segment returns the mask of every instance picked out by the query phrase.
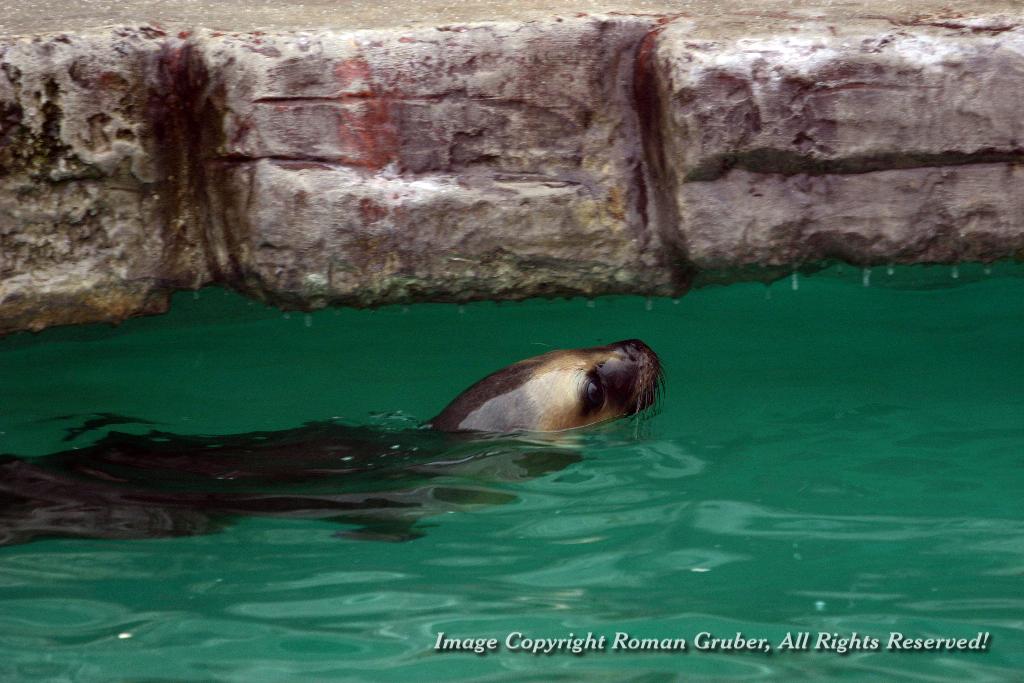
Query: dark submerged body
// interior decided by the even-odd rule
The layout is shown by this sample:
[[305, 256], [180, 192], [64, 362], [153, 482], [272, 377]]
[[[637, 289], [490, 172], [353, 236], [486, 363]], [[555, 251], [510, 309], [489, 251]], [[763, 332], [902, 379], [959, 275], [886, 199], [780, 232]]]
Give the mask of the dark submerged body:
[[178, 435], [156, 431], [141, 435], [112, 432], [90, 446], [30, 459], [0, 456], [0, 545], [20, 543], [41, 537], [140, 539], [202, 534], [219, 530], [235, 517], [252, 515], [330, 519], [355, 527], [344, 536], [402, 541], [423, 535], [415, 526], [419, 519], [446, 510], [510, 502], [516, 497], [487, 484], [527, 479], [561, 469], [581, 458], [578, 454], [555, 446], [518, 439], [448, 434], [424, 429], [390, 431], [325, 422], [288, 430], [213, 437]]
[[[37, 537], [150, 538], [199, 534], [217, 530], [235, 516], [254, 515], [334, 519], [357, 528], [346, 536], [401, 540], [423, 535], [414, 526], [422, 517], [455, 508], [516, 500], [493, 484], [531, 478], [562, 469], [582, 457], [554, 443], [485, 433], [574, 428], [643, 411], [655, 402], [661, 382], [661, 365], [653, 351], [639, 340], [626, 340], [600, 347], [552, 352], [517, 363], [487, 376], [459, 395], [426, 428], [392, 431], [323, 421], [288, 430], [220, 436], [188, 436], [156, 431], [143, 435], [112, 432], [90, 446], [31, 459], [0, 456], [0, 545], [25, 542]], [[97, 427], [149, 421], [102, 413], [67, 433], [72, 440]], [[556, 377], [556, 390], [532, 396], [527, 390], [538, 375], [545, 382]]]

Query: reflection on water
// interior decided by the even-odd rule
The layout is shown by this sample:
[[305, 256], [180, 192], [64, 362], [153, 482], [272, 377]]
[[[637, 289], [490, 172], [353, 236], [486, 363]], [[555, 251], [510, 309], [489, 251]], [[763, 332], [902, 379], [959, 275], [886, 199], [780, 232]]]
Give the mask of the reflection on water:
[[[419, 519], [446, 511], [513, 502], [516, 496], [487, 487], [496, 482], [521, 481], [562, 469], [581, 458], [554, 439], [543, 441], [444, 434], [423, 429], [392, 431], [325, 422], [288, 430], [207, 437], [155, 432], [139, 435], [112, 432], [92, 445], [27, 460], [10, 457], [0, 463], [0, 545], [20, 543], [38, 538], [61, 537], [123, 539], [186, 536], [220, 531], [233, 516], [250, 515], [329, 519], [360, 528], [346, 533], [348, 537], [383, 540], [408, 540], [423, 535], [415, 526]], [[85, 424], [124, 424], [130, 420], [107, 418]]]
[[[314, 478], [285, 482], [293, 468], [259, 470], [292, 497], [362, 494], [373, 482], [388, 495], [420, 487], [477, 492], [505, 504], [468, 506], [448, 499], [415, 509], [417, 538], [406, 543], [359, 542], [337, 537], [339, 517], [227, 514], [208, 535], [137, 540], [41, 539], [0, 549], [0, 679], [157, 680], [599, 679], [1005, 681], [1024, 671], [1021, 579], [1024, 575], [1024, 395], [1024, 280], [962, 265], [956, 289], [913, 286], [913, 272], [876, 269], [866, 289], [858, 269], [783, 280], [766, 300], [761, 284], [697, 290], [678, 302], [624, 299], [467, 306], [461, 317], [453, 306], [314, 314], [312, 327], [220, 294], [178, 300], [170, 316], [106, 328], [61, 330], [0, 341], [0, 370], [8, 400], [0, 420], [0, 452], [39, 457], [78, 447], [64, 456], [91, 464], [86, 479], [105, 492], [99, 474], [126, 478], [164, 495], [194, 494], [198, 478], [221, 497], [253, 483], [223, 451], [183, 479], [176, 463], [153, 456], [162, 431], [178, 449], [208, 442], [187, 435], [280, 433], [312, 419], [402, 433], [480, 375], [547, 346], [587, 346], [639, 335], [665, 360], [667, 393], [660, 414], [645, 423], [581, 433], [547, 461], [543, 445], [529, 444], [541, 464], [526, 468], [516, 457], [450, 457], [463, 446], [427, 443], [382, 467], [338, 492], [341, 478], [315, 456], [296, 463]], [[985, 653], [603, 654], [539, 657], [499, 652], [485, 657], [432, 653], [436, 633], [503, 638], [512, 630], [543, 637], [624, 631], [643, 637], [692, 637], [700, 631], [780, 640], [789, 631], [956, 637], [991, 632], [991, 649]], [[99, 413], [153, 422], [105, 424], [63, 440], [82, 420], [53, 417]], [[147, 445], [144, 463], [130, 458], [132, 443]], [[118, 460], [99, 444], [128, 449]]]
[[935, 542], [945, 540], [972, 541], [991, 533], [1001, 537], [1009, 533], [1024, 539], [1024, 521], [946, 517], [926, 519], [896, 516], [835, 516], [796, 514], [770, 510], [763, 507], [734, 501], [706, 501], [695, 508], [694, 527], [711, 533], [798, 540], [887, 541], [928, 538]]

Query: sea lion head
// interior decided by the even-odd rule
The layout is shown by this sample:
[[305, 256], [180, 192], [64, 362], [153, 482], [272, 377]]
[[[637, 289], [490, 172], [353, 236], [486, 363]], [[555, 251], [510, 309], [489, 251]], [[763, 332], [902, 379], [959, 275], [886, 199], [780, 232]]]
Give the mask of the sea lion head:
[[658, 356], [642, 341], [631, 339], [599, 347], [554, 351], [513, 364], [482, 379], [457, 396], [428, 426], [440, 431], [476, 431], [499, 432], [530, 431], [549, 432], [576, 428], [641, 412], [654, 403], [661, 387], [662, 373]]

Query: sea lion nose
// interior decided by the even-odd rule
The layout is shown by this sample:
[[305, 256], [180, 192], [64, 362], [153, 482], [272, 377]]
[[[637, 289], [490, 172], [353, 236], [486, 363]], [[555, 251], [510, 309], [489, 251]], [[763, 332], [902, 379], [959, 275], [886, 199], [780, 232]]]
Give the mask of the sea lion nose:
[[644, 353], [646, 346], [643, 342], [637, 339], [628, 339], [616, 343], [616, 346], [625, 353], [629, 360], [634, 361], [638, 360]]

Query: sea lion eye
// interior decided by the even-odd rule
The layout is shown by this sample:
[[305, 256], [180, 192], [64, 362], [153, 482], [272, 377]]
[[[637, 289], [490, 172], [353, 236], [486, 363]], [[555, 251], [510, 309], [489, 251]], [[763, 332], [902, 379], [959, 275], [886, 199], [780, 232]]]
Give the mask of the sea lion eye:
[[588, 377], [586, 386], [584, 390], [585, 400], [588, 410], [600, 408], [604, 404], [605, 394], [604, 389], [600, 382], [600, 379], [596, 378]]

